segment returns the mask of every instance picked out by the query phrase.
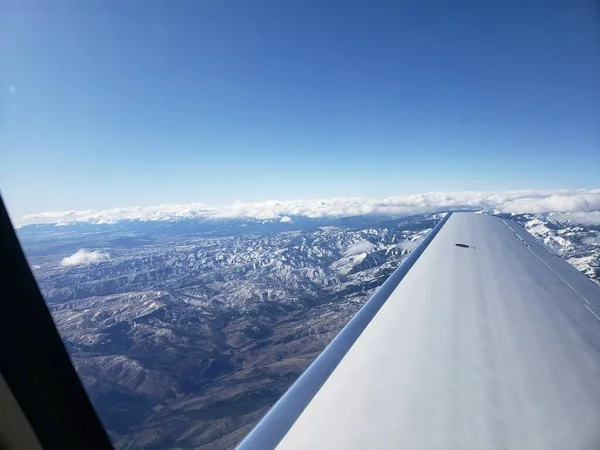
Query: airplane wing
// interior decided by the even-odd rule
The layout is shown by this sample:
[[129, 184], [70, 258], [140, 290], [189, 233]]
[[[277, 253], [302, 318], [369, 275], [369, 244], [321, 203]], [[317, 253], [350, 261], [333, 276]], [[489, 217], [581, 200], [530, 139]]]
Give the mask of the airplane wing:
[[239, 445], [239, 450], [262, 449], [402, 448], [419, 449], [600, 449], [600, 287], [548, 250], [514, 221], [474, 213], [453, 213], [446, 216], [368, 302]]

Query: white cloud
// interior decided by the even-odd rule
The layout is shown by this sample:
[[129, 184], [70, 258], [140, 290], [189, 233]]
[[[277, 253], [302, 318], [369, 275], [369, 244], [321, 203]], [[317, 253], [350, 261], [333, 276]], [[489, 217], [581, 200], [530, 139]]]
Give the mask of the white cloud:
[[349, 246], [343, 254], [346, 257], [359, 254], [371, 252], [375, 247], [375, 245], [369, 241], [363, 240]]
[[422, 239], [417, 239], [419, 240], [411, 241], [402, 241], [396, 244], [396, 247], [401, 249], [403, 250], [414, 251], [418, 246], [421, 243]]
[[129, 207], [104, 210], [89, 210], [58, 212], [46, 212], [28, 215], [17, 221], [17, 225], [36, 223], [53, 223], [60, 224], [76, 222], [84, 222], [97, 224], [110, 223], [125, 219], [146, 221], [167, 220], [176, 220], [184, 218], [251, 218], [261, 220], [282, 220], [286, 217], [295, 216], [314, 218], [321, 217], [343, 217], [368, 214], [395, 215], [403, 215], [461, 209], [472, 209], [510, 213], [585, 212], [600, 210], [600, 189], [594, 190], [551, 190], [487, 191], [435, 192], [415, 195], [397, 196], [384, 199], [376, 199], [360, 197], [313, 200], [270, 201], [255, 203], [246, 203], [237, 201], [230, 205], [218, 206], [211, 206], [201, 203], [178, 205], [162, 205], [150, 207]]
[[556, 221], [561, 222], [569, 221], [574, 224], [591, 225], [600, 225], [600, 211], [574, 211], [574, 212], [559, 214], [552, 215], [551, 218]]
[[16, 94], [16, 87], [14, 85], [10, 85], [12, 86], [9, 86], [8, 90], [9, 94], [13, 95]]
[[88, 251], [84, 249], [77, 250], [77, 252], [70, 256], [63, 258], [60, 263], [61, 266], [71, 266], [94, 263], [110, 259], [109, 258], [109, 254], [105, 252], [95, 251]]
[[528, 213], [543, 213], [556, 211], [565, 212], [570, 212], [596, 210], [600, 209], [600, 193], [589, 192], [589, 193], [562, 194], [543, 197], [537, 197], [517, 199], [503, 206], [503, 212]]
[[288, 216], [282, 216], [280, 220], [281, 223], [293, 223], [293, 220]]

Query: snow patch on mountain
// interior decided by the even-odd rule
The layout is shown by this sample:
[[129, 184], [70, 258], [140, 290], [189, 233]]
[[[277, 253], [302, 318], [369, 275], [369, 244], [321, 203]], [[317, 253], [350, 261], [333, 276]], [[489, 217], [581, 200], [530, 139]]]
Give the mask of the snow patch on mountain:
[[343, 275], [347, 275], [352, 272], [355, 268], [357, 266], [364, 262], [367, 257], [367, 253], [358, 254], [342, 258], [339, 260], [331, 264], [330, 268], [335, 271]]
[[526, 222], [525, 227], [529, 233], [535, 236], [539, 236], [543, 237], [552, 230], [547, 227], [545, 222], [538, 218]]
[[595, 211], [576, 211], [568, 213], [562, 213], [556, 214], [551, 217], [553, 221], [564, 222], [568, 222], [585, 225], [592, 226], [596, 225], [600, 225], [600, 211], [593, 210]]
[[600, 256], [597, 254], [593, 254], [584, 256], [576, 257], [572, 257], [568, 259], [568, 262], [580, 271], [589, 277], [593, 279], [596, 275], [596, 271], [600, 269]]
[[592, 236], [594, 237], [589, 237], [584, 239], [583, 242], [590, 245], [596, 245], [600, 246], [600, 236]]
[[539, 218], [536, 218], [525, 222], [524, 226], [527, 231], [539, 240], [553, 253], [558, 255], [562, 255], [572, 251], [574, 247], [573, 243], [567, 238], [552, 230], [548, 227], [546, 222]]

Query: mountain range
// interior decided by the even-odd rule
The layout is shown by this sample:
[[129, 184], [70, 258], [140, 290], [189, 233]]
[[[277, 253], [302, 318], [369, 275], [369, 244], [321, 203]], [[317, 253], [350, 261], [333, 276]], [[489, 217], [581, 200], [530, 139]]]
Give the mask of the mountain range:
[[[75, 366], [117, 449], [209, 448], [222, 449], [233, 447], [291, 384], [442, 217], [439, 213], [408, 216], [370, 215], [313, 218], [290, 215], [284, 220], [186, 218], [152, 221], [130, 219], [107, 223], [36, 224], [19, 228], [18, 233], [35, 276]], [[553, 252], [596, 281], [600, 280], [600, 226], [574, 224], [561, 215], [545, 214], [499, 214], [519, 222]]]

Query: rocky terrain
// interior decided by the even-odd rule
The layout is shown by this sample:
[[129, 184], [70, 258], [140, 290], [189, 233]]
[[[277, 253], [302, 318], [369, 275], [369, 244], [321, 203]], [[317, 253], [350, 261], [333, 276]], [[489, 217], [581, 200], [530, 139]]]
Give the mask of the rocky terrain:
[[[28, 226], [18, 230], [25, 251], [73, 361], [117, 449], [209, 448], [224, 449], [234, 446], [319, 353], [436, 223], [440, 215], [422, 215], [406, 217], [361, 216], [343, 219], [290, 218], [284, 222], [251, 220], [131, 222], [101, 225], [80, 224], [69, 226], [42, 225]], [[553, 221], [551, 215], [511, 215], [551, 249], [593, 279], [600, 280], [600, 228]]]

